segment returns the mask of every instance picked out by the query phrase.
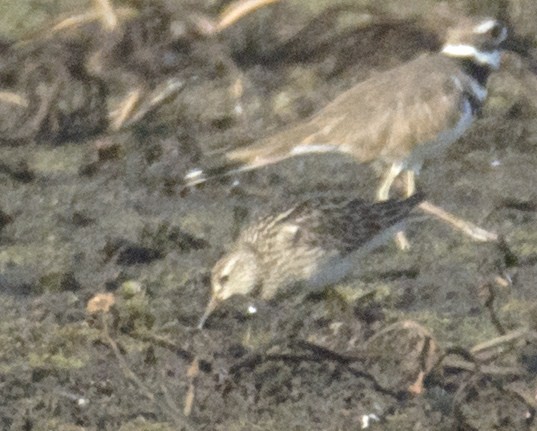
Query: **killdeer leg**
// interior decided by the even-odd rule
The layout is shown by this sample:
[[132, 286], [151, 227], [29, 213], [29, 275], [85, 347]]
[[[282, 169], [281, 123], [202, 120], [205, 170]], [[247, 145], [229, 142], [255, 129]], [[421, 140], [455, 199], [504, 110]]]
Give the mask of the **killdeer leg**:
[[401, 163], [394, 162], [391, 166], [386, 175], [377, 193], [377, 201], [384, 201], [389, 199], [389, 192], [392, 185], [397, 176], [400, 174], [403, 168]]
[[[465, 234], [478, 241], [486, 242], [487, 241], [497, 241], [499, 236], [495, 233], [487, 231], [472, 223], [458, 217], [427, 201], [423, 201], [419, 206], [421, 210], [430, 214], [447, 223], [453, 227], [461, 231]], [[409, 197], [415, 193], [415, 175], [414, 171], [409, 170], [405, 172], [405, 196]], [[410, 245], [403, 231], [401, 231], [396, 234], [396, 240], [399, 246], [403, 250], [409, 249]]]
[[409, 197], [413, 195], [416, 191], [415, 182], [415, 172], [412, 170], [408, 170], [406, 171], [405, 172], [405, 197]]
[[[413, 195], [416, 189], [415, 186], [415, 172], [412, 170], [407, 170], [404, 172], [405, 188], [405, 197], [409, 197]], [[403, 230], [397, 232], [395, 239], [398, 246], [401, 250], [407, 250], [410, 248], [410, 244]]]
[[[384, 201], [389, 199], [389, 193], [392, 185], [394, 181], [404, 168], [401, 163], [394, 162], [390, 167], [377, 193], [377, 201]], [[403, 231], [399, 231], [396, 235], [395, 239], [398, 246], [401, 250], [407, 250], [410, 246], [410, 245]], [[406, 176], [407, 186], [407, 194], [408, 192], [408, 186], [410, 182], [412, 185], [412, 190], [414, 190], [414, 176], [412, 172], [411, 177]], [[410, 171], [406, 171], [408, 173], [412, 171]]]
[[487, 231], [472, 223], [458, 217], [427, 201], [425, 201], [418, 205], [420, 209], [428, 213], [449, 224], [453, 227], [461, 231], [465, 234], [478, 241], [486, 242], [489, 241], [498, 241], [498, 236], [496, 233]]

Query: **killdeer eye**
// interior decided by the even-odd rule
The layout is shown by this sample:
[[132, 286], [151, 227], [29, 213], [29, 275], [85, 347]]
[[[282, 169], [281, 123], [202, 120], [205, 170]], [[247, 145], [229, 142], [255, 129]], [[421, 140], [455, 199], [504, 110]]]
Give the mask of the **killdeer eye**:
[[496, 39], [500, 37], [503, 31], [503, 27], [501, 24], [497, 23], [489, 30], [488, 34], [493, 38]]

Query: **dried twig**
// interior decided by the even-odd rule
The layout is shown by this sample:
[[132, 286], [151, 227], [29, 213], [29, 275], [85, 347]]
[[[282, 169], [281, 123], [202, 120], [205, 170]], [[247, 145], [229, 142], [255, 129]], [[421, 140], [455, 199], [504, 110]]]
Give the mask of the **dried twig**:
[[187, 420], [181, 415], [180, 410], [175, 404], [169, 396], [168, 392], [165, 387], [162, 387], [166, 402], [164, 403], [158, 402], [154, 394], [134, 372], [132, 371], [122, 355], [116, 342], [110, 335], [108, 327], [108, 314], [104, 313], [100, 313], [103, 337], [105, 341], [111, 348], [118, 363], [120, 369], [125, 377], [133, 383], [134, 385], [142, 394], [146, 398], [151, 402], [167, 416], [172, 420], [175, 426], [179, 429], [187, 429]]
[[147, 100], [139, 101], [137, 109], [128, 117], [123, 118], [121, 123], [116, 124], [117, 129], [129, 127], [143, 119], [146, 115], [159, 107], [171, 97], [175, 95], [184, 88], [184, 82], [177, 79], [172, 78], [157, 87], [149, 96]]
[[154, 395], [139, 378], [130, 368], [124, 358], [115, 340], [110, 335], [108, 327], [108, 314], [100, 313], [103, 338], [112, 350], [120, 368], [125, 377], [129, 379], [142, 393], [146, 398], [152, 402], [156, 401]]
[[214, 31], [219, 32], [229, 27], [239, 20], [258, 9], [279, 1], [281, 0], [238, 0], [233, 2], [224, 9], [220, 15]]
[[123, 125], [132, 114], [132, 113], [139, 102], [142, 94], [141, 88], [136, 88], [128, 92], [130, 93], [121, 101], [118, 107], [110, 112], [109, 115], [110, 129], [113, 131], [117, 131], [123, 127]]
[[4, 91], [0, 91], [0, 101], [13, 104], [16, 105], [26, 108], [30, 105], [27, 99], [19, 94], [14, 92]]
[[533, 331], [523, 328], [525, 329], [519, 329], [480, 343], [471, 348], [470, 350], [472, 354], [477, 355], [483, 351], [488, 350], [514, 342], [522, 338], [529, 337], [535, 339], [537, 338], [537, 334]]
[[484, 305], [489, 312], [490, 317], [493, 324], [496, 329], [500, 335], [505, 335], [506, 331], [501, 322], [495, 311], [494, 304], [496, 296], [494, 289], [491, 283], [486, 283], [481, 287], [486, 291], [488, 295], [485, 301]]
[[[527, 371], [520, 367], [506, 367], [490, 365], [481, 365], [480, 371], [483, 375], [506, 376], [520, 376], [525, 374]], [[473, 372], [476, 368], [473, 362], [461, 359], [451, 358], [447, 358], [443, 360], [442, 365], [445, 369], [446, 368], [456, 369], [464, 371], [469, 371]]]
[[199, 362], [197, 356], [192, 362], [189, 368], [188, 367], [187, 375], [189, 386], [184, 405], [183, 414], [188, 417], [191, 413], [193, 404], [195, 397], [195, 383], [199, 374]]
[[117, 14], [112, 5], [110, 0], [93, 0], [95, 4], [95, 7], [99, 13], [101, 19], [104, 27], [107, 31], [112, 31], [116, 29], [119, 22]]

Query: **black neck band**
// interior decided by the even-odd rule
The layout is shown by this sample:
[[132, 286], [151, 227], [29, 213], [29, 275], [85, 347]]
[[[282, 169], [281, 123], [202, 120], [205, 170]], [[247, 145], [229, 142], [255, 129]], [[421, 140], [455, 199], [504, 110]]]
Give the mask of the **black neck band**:
[[484, 64], [477, 64], [474, 60], [467, 58], [459, 59], [464, 71], [481, 85], [486, 86], [487, 81], [491, 71], [490, 65]]

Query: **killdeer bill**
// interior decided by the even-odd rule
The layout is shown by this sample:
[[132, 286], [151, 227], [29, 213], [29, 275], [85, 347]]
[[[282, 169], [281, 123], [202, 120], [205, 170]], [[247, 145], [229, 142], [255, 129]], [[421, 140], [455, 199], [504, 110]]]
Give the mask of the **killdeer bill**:
[[353, 269], [354, 263], [359, 263], [359, 257], [380, 245], [388, 238], [405, 222], [413, 208], [424, 199], [420, 192], [405, 200], [388, 200], [383, 202], [371, 203], [343, 196], [320, 196], [299, 201], [274, 214], [262, 216], [242, 231], [232, 249], [214, 265], [211, 278], [212, 290], [211, 298], [197, 328], [202, 328], [209, 315], [219, 304], [234, 295], [257, 295], [266, 300], [274, 299], [283, 289], [300, 286], [308, 291], [321, 289], [342, 279]]
[[[348, 154], [361, 164], [379, 160], [390, 166], [377, 192], [378, 201], [387, 200], [393, 183], [401, 173], [405, 172], [406, 197], [412, 195], [415, 189], [415, 178], [425, 160], [439, 155], [468, 129], [488, 96], [486, 85], [490, 73], [500, 67], [500, 45], [506, 38], [508, 30], [498, 21], [491, 18], [480, 19], [464, 18], [454, 27], [450, 29], [440, 52], [421, 56], [396, 68], [377, 74], [346, 91], [308, 120], [259, 141], [250, 146], [226, 152], [226, 165], [206, 172], [200, 169], [189, 172], [185, 178], [186, 185], [198, 184], [210, 178], [254, 169], [296, 156], [311, 153], [338, 152]], [[476, 239], [484, 241], [497, 239], [496, 235], [456, 217], [425, 201], [420, 208], [450, 223]]]

